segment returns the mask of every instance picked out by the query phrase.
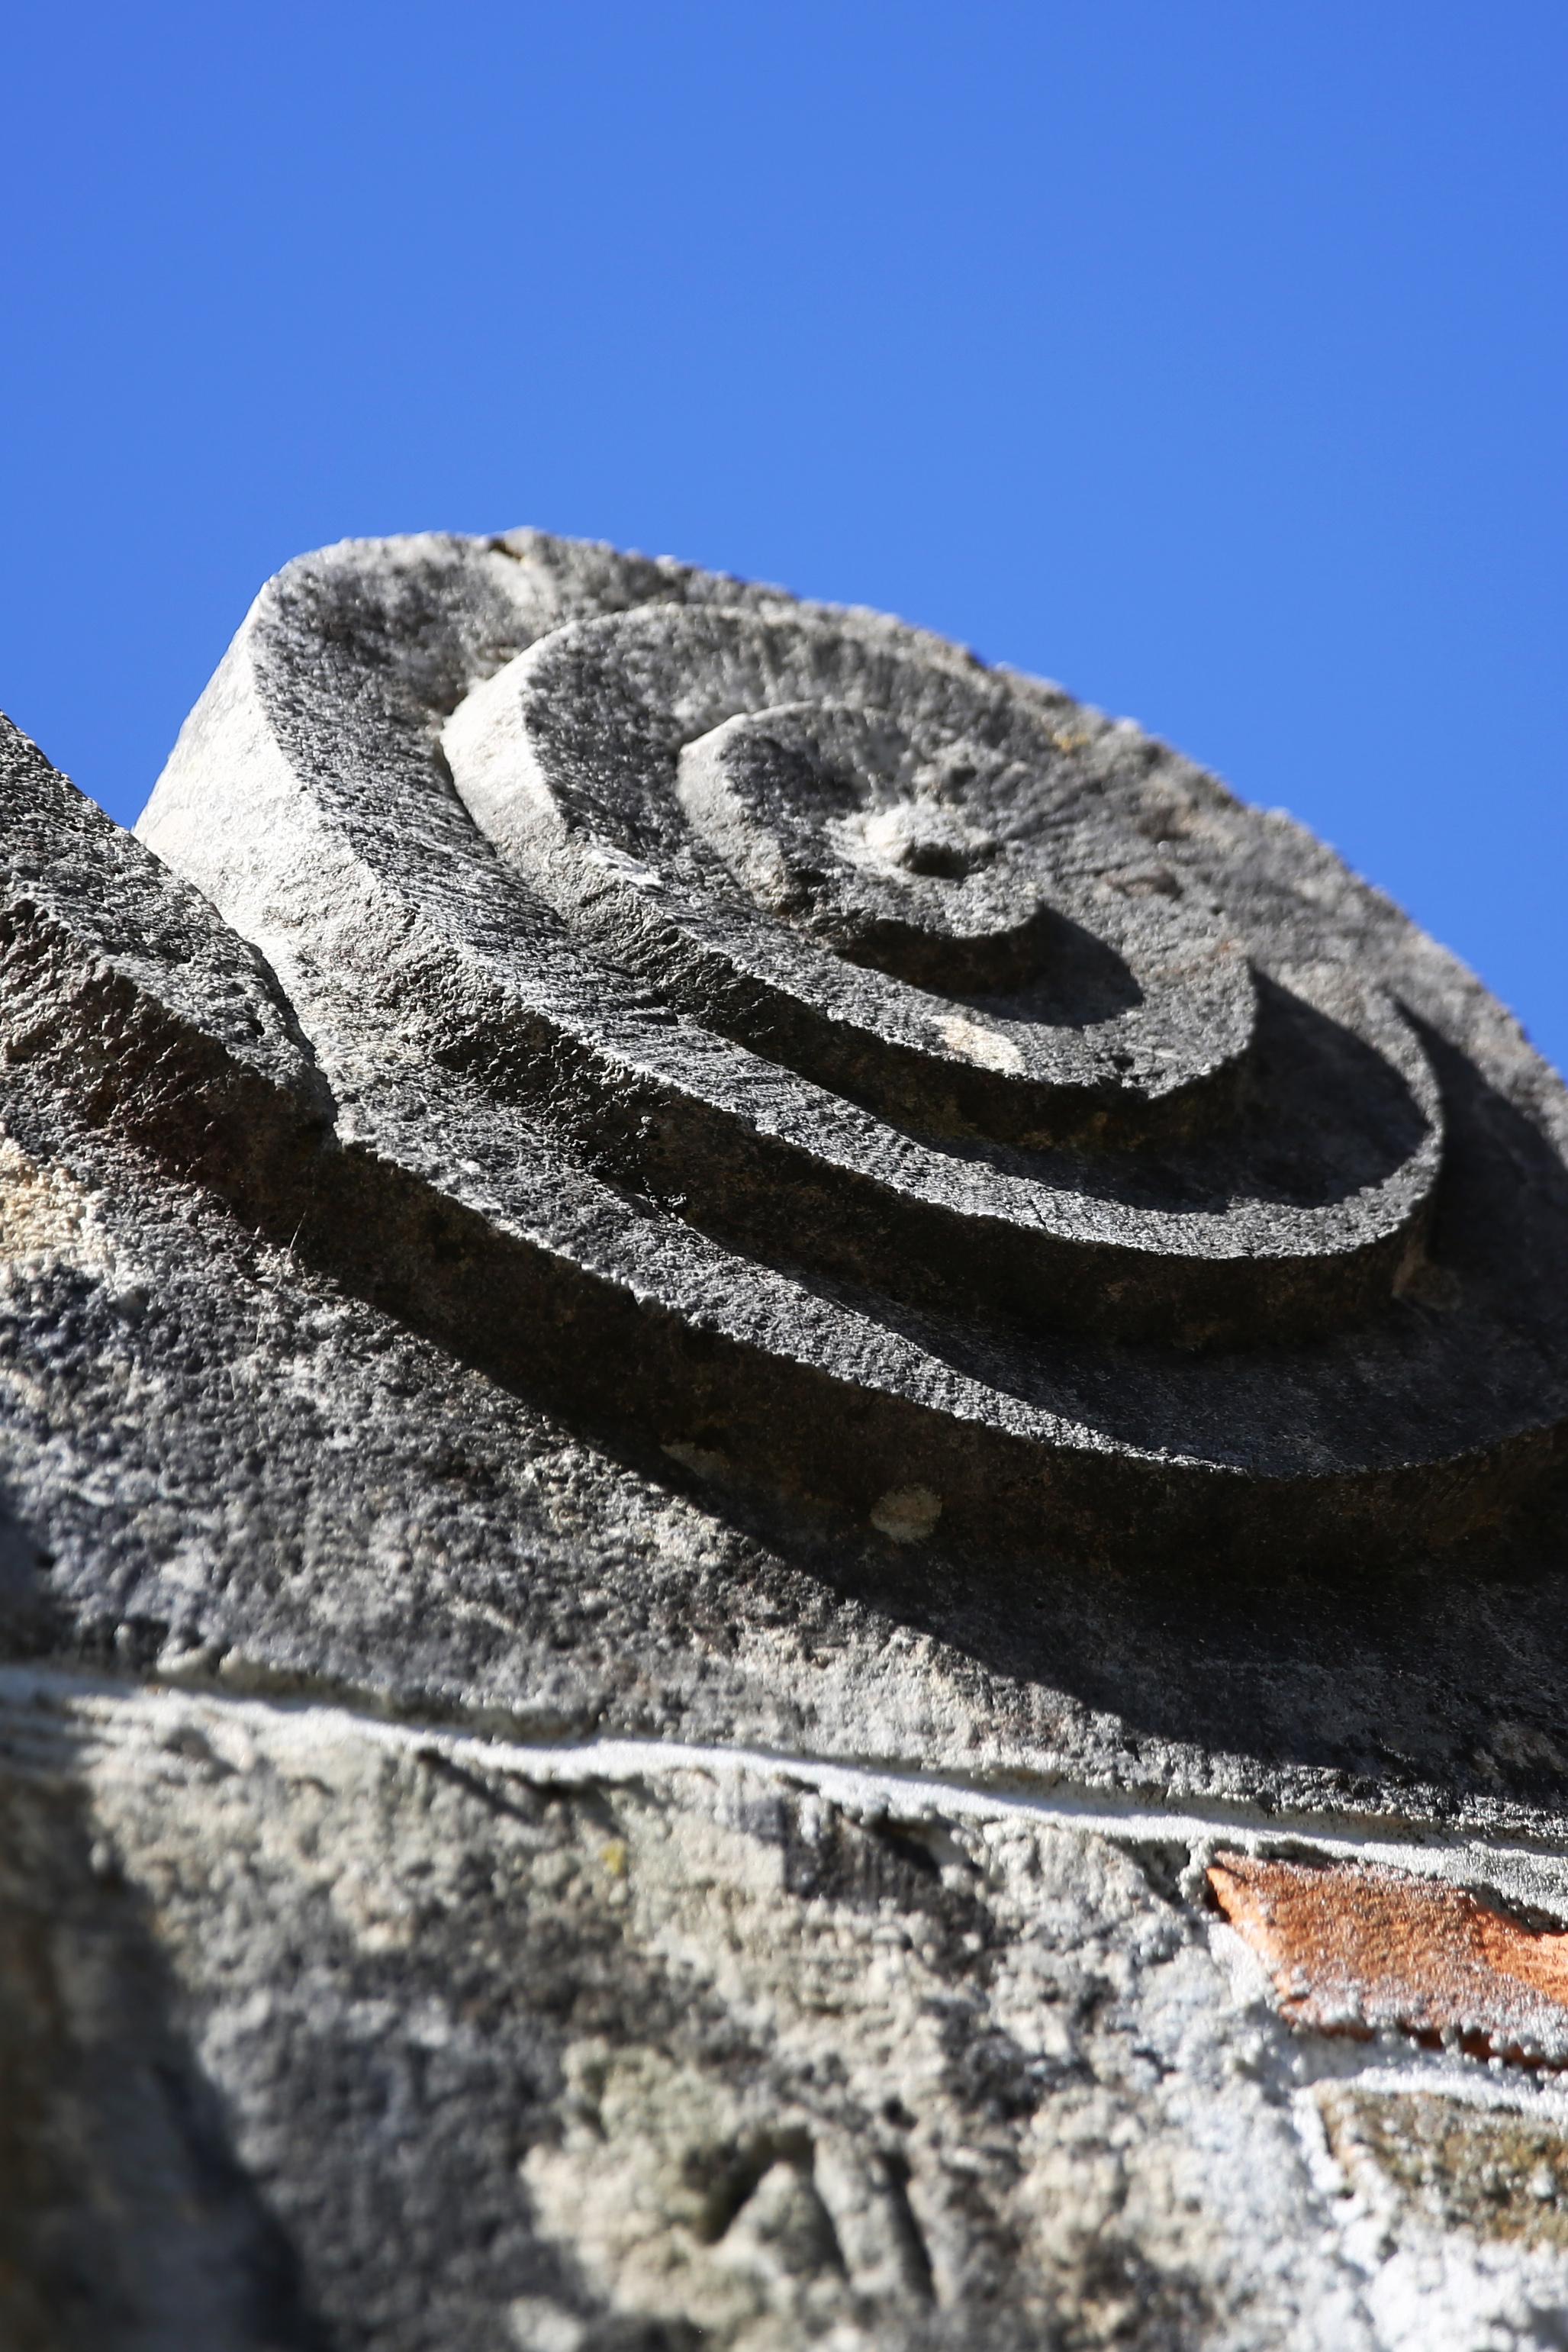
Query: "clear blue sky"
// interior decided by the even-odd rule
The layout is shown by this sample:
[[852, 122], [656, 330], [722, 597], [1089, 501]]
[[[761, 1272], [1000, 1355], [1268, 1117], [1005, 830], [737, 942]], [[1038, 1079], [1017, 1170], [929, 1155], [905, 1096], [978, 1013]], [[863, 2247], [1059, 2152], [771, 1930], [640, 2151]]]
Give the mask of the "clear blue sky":
[[14, 10], [9, 14], [0, 163], [0, 702], [88, 792], [129, 821], [257, 584], [292, 553], [346, 534], [539, 523], [899, 611], [1145, 721], [1263, 803], [1290, 806], [1478, 967], [1559, 1062], [1568, 1062], [1564, 218], [1568, 37], [1565, 0], [990, 0], [990, 5], [535, 5], [169, 6]]

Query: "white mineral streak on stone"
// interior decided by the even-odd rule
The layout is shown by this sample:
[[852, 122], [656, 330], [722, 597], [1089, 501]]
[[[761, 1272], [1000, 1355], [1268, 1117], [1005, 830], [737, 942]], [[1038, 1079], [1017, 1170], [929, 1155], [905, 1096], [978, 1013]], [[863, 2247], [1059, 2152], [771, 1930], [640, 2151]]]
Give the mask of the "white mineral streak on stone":
[[[115, 1685], [27, 1667], [0, 1667], [0, 1706], [14, 1710], [65, 1705], [84, 1727], [102, 1726], [109, 1738], [160, 1737], [159, 1725], [199, 1721], [239, 1738], [266, 1738], [270, 1749], [305, 1753], [340, 1738], [400, 1757], [434, 1748], [469, 1769], [513, 1775], [530, 1785], [633, 1785], [667, 1771], [716, 1782], [749, 1778], [812, 1790], [831, 1803], [867, 1818], [1042, 1826], [1138, 1847], [1170, 1843], [1189, 1850], [1193, 1874], [1216, 1845], [1261, 1852], [1301, 1837], [1322, 1861], [1354, 1862], [1461, 1885], [1488, 1882], [1522, 1908], [1568, 1909], [1568, 1855], [1527, 1842], [1469, 1835], [1428, 1824], [1403, 1834], [1328, 1811], [1298, 1814], [1244, 1803], [1152, 1802], [1139, 1794], [1059, 1779], [1043, 1792], [1031, 1792], [1005, 1777], [995, 1781], [846, 1763], [831, 1757], [664, 1738], [602, 1738], [582, 1742], [530, 1743], [470, 1735], [434, 1723], [413, 1726], [303, 1700], [259, 1700], [165, 1685], [128, 1695]], [[1216, 1920], [1211, 1930], [1228, 1952], [1236, 1946], [1231, 1931]]]

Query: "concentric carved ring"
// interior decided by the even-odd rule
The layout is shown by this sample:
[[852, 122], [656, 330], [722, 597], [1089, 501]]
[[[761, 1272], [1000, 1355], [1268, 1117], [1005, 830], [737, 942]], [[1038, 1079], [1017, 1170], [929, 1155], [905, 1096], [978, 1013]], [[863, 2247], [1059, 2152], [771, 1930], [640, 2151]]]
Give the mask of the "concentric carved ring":
[[695, 1015], [841, 1091], [922, 1127], [1045, 1145], [1190, 1098], [1235, 1066], [1250, 1043], [1255, 1008], [1248, 962], [1216, 905], [1166, 869], [1112, 803], [1086, 797], [1045, 716], [1004, 682], [949, 657], [879, 647], [828, 618], [655, 606], [556, 631], [466, 699], [443, 736], [460, 794], [505, 853], [570, 916]]
[[[890, 1249], [863, 1249], [863, 1273], [896, 1286], [907, 1255], [948, 1264], [959, 1307], [990, 1288], [1038, 1319], [1215, 1339], [1241, 1314], [1270, 1313], [1291, 1326], [1360, 1310], [1392, 1280], [1427, 1202], [1439, 1153], [1437, 1093], [1418, 1046], [1385, 1001], [1334, 972], [1306, 972], [1270, 1000], [1274, 1054], [1260, 1050], [1258, 999], [1247, 958], [1204, 881], [1155, 855], [1122, 797], [1092, 778], [1019, 688], [949, 656], [872, 643], [834, 618], [654, 605], [554, 631], [466, 698], [442, 736], [458, 793], [503, 852], [575, 929], [695, 1021], [768, 1058], [773, 1096], [811, 1128], [821, 1169], [881, 1181]], [[1245, 1181], [1259, 1137], [1282, 1173], [1272, 1186]], [[1355, 1087], [1345, 1089], [1339, 1030], [1364, 1048]]]
[[[264, 595], [170, 764], [143, 830], [271, 959], [331, 1084], [360, 1209], [340, 1249], [379, 1258], [388, 1289], [504, 1360], [503, 1297], [537, 1326], [516, 1348], [535, 1377], [612, 1403], [683, 1461], [865, 1507], [917, 1486], [954, 1535], [1102, 1549], [1125, 1540], [1374, 1544], [1453, 1533], [1553, 1457], [1568, 1397], [1568, 1318], [1548, 1278], [1568, 1263], [1562, 1097], [1476, 984], [1293, 825], [1253, 813], [1148, 738], [901, 625], [528, 534], [505, 543], [419, 541], [336, 550], [291, 568]], [[414, 1197], [444, 1202], [456, 1222], [420, 1244]]]

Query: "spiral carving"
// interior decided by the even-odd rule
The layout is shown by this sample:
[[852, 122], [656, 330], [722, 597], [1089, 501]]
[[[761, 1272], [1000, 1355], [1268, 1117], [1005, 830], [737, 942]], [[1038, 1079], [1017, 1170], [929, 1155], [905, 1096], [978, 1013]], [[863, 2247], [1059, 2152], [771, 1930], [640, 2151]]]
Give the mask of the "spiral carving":
[[[1144, 734], [892, 621], [811, 606], [713, 576], [523, 534], [506, 541], [413, 541], [343, 548], [289, 568], [262, 596], [153, 796], [142, 830], [272, 961], [337, 1097], [337, 1151], [399, 1176], [392, 1192], [361, 1181], [351, 1251], [381, 1257], [387, 1284], [479, 1331], [509, 1299], [531, 1375], [613, 1410], [697, 1474], [858, 1512], [891, 1536], [1108, 1551], [1120, 1544], [1391, 1548], [1449, 1536], [1511, 1497], [1556, 1456], [1568, 1401], [1568, 1208], [1562, 1092], [1469, 977], [1288, 820], [1260, 815]], [[450, 1204], [463, 1239], [419, 1242], [414, 1194]]]

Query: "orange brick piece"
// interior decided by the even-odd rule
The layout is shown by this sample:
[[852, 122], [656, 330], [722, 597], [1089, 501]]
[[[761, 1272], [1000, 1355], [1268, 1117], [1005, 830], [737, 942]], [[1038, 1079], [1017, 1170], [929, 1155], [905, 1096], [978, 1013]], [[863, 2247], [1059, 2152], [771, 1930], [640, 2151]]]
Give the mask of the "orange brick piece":
[[1395, 2027], [1427, 2042], [1455, 2042], [1472, 2053], [1534, 2063], [1568, 2064], [1568, 1933], [1532, 1929], [1460, 1888], [1374, 1865], [1316, 1866], [1225, 1853], [1207, 1874], [1217, 1905], [1270, 1970], [1282, 2011], [1294, 2024], [1363, 2037]]

